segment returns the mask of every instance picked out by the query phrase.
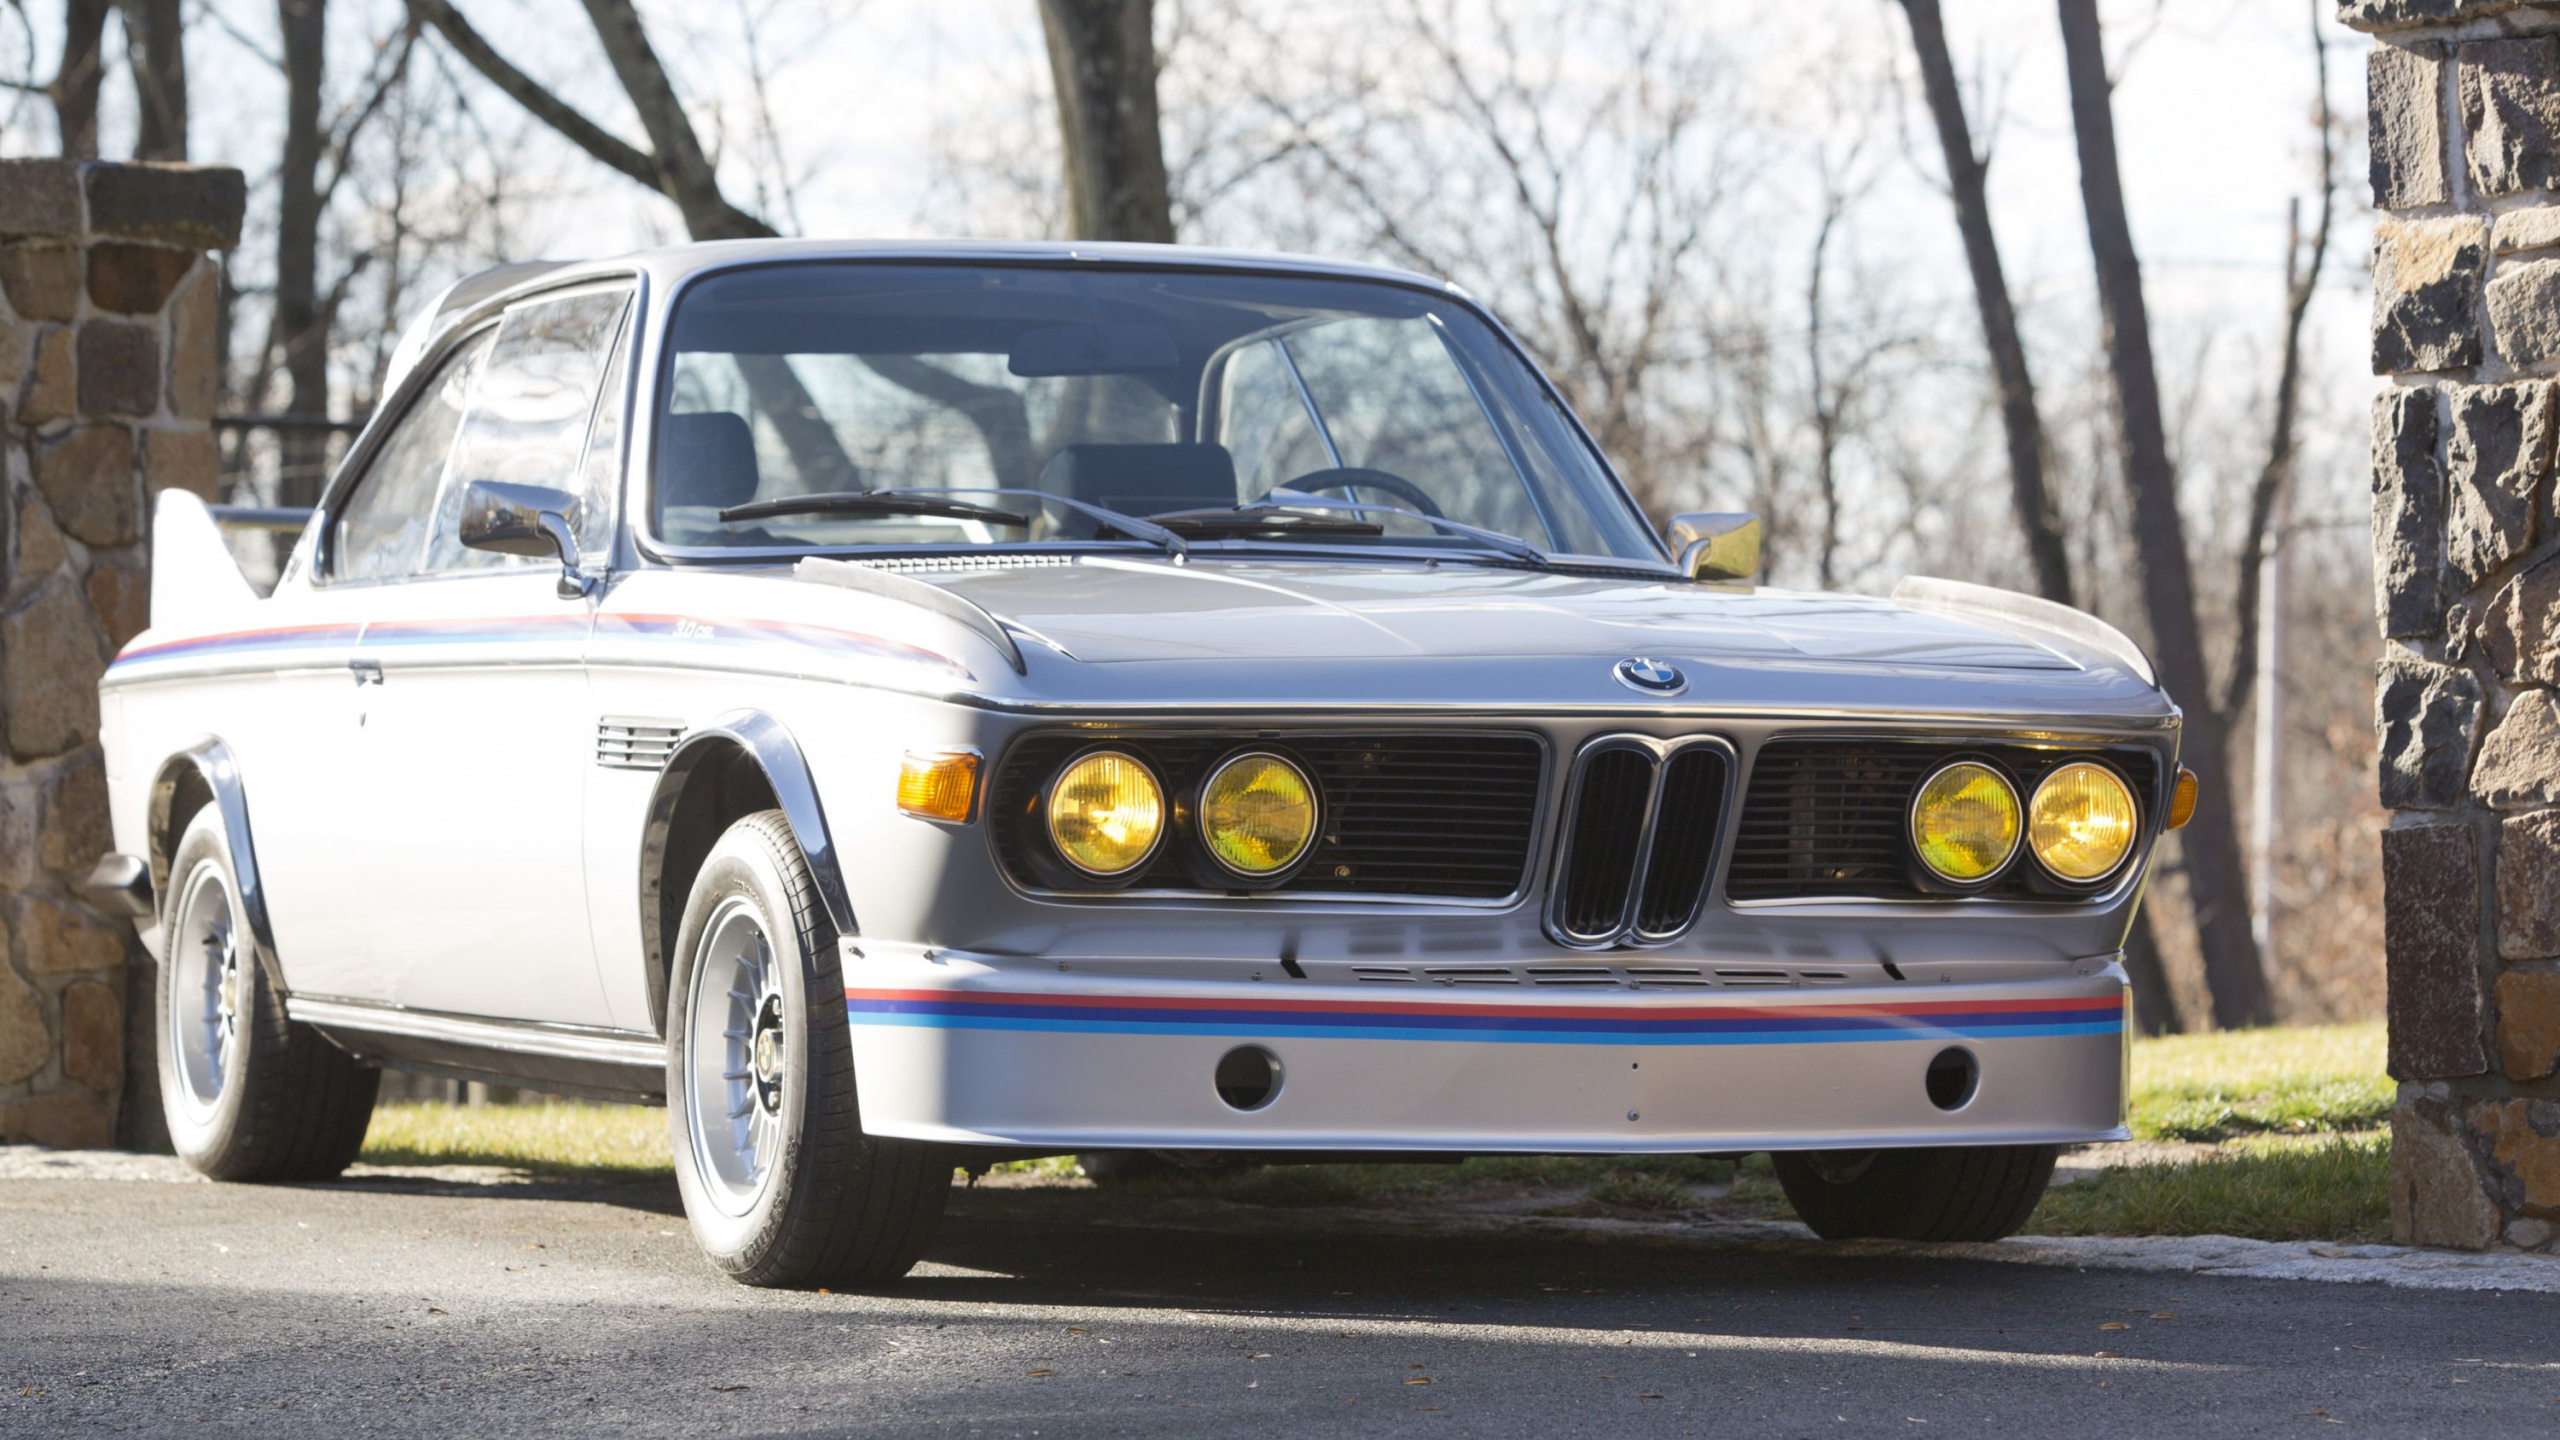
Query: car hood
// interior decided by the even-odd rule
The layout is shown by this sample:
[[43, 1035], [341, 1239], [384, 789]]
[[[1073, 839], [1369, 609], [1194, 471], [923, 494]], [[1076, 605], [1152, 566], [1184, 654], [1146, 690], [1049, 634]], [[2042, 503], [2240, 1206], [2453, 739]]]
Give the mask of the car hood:
[[1187, 564], [1085, 559], [1079, 563], [926, 576], [1030, 637], [1086, 664], [1213, 660], [1514, 659], [1544, 656], [1651, 656], [1718, 664], [1787, 663], [1945, 671], [2067, 671], [2081, 669], [2089, 658], [2025, 633], [1872, 598], [1450, 565], [1403, 568], [1197, 561]]

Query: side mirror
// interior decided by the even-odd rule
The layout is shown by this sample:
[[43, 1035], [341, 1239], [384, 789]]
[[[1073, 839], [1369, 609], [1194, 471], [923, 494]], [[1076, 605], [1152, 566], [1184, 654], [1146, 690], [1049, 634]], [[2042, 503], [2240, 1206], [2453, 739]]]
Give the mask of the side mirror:
[[577, 539], [566, 517], [578, 504], [576, 496], [544, 487], [471, 480], [466, 484], [458, 535], [464, 547], [512, 555], [556, 558], [563, 568], [557, 589], [563, 599], [580, 598], [588, 594], [592, 581], [578, 570], [579, 552]]
[[1684, 570], [1695, 580], [1751, 582], [1755, 580], [1760, 566], [1762, 523], [1757, 515], [1745, 512], [1679, 514], [1673, 517], [1667, 536]]

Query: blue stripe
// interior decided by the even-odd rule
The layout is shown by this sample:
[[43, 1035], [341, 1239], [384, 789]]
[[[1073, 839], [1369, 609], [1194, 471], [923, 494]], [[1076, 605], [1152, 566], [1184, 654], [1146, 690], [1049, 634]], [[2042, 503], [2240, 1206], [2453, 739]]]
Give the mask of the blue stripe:
[[1650, 1022], [1647, 1029], [1561, 1029], [1513, 1022], [1501, 1028], [1462, 1027], [1436, 1023], [1421, 1027], [1390, 1019], [1382, 1023], [1345, 1023], [1333, 1017], [1317, 1017], [1310, 1023], [1268, 1014], [1209, 1022], [1169, 1022], [1050, 1018], [999, 1014], [866, 1011], [849, 1006], [849, 1019], [856, 1024], [925, 1028], [1159, 1036], [1252, 1036], [1284, 1033], [1319, 1038], [1518, 1043], [1643, 1045], [1753, 1045], [2088, 1036], [2121, 1034], [2121, 1017], [2090, 1021], [1984, 1025], [1905, 1022], [1844, 1028], [1821, 1021], [1816, 1029], [1785, 1028], [1725, 1029], [1688, 1022]]

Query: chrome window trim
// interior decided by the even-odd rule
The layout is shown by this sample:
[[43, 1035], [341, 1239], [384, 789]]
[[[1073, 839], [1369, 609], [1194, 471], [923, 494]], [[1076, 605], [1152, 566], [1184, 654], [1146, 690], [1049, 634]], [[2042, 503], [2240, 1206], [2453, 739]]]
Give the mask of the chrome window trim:
[[[1741, 772], [1737, 748], [1722, 735], [1701, 734], [1664, 738], [1629, 732], [1615, 732], [1590, 738], [1574, 756], [1572, 772], [1556, 816], [1554, 851], [1543, 918], [1548, 937], [1563, 948], [1582, 951], [1664, 947], [1673, 944], [1694, 928], [1718, 893], [1736, 816]], [[1626, 749], [1650, 754], [1653, 765], [1637, 842], [1637, 858], [1614, 925], [1606, 934], [1583, 935], [1567, 930], [1561, 914], [1566, 870], [1571, 860], [1571, 818], [1576, 814], [1588, 765], [1599, 755]], [[1711, 748], [1725, 759], [1726, 780], [1716, 825], [1716, 847], [1686, 920], [1670, 932], [1645, 932], [1640, 929], [1642, 893], [1651, 869], [1665, 781], [1672, 758], [1688, 749]]]

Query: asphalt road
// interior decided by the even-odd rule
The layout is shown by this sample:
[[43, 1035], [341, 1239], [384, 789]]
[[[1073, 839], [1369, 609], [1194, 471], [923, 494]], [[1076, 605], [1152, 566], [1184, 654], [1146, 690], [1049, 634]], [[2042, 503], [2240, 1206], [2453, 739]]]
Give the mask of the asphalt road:
[[1445, 1232], [1338, 1211], [1299, 1215], [1120, 1201], [1081, 1191], [982, 1191], [958, 1196], [927, 1267], [879, 1296], [754, 1292], [715, 1277], [693, 1254], [669, 1184], [460, 1184], [450, 1175], [286, 1189], [88, 1179], [0, 1182], [0, 1433], [738, 1435], [886, 1432], [1004, 1435], [1205, 1434], [2179, 1435], [2325, 1433], [2476, 1437], [2560, 1434], [2560, 1296], [2215, 1278], [1830, 1252], [1785, 1240], [1674, 1241], [1539, 1225]]

